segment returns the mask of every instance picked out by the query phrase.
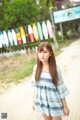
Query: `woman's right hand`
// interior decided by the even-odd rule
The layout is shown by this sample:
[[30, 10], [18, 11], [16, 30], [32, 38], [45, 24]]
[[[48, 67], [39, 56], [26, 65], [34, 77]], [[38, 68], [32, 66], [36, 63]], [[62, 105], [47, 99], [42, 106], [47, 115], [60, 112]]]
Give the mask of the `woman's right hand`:
[[35, 111], [35, 104], [33, 103], [32, 109]]

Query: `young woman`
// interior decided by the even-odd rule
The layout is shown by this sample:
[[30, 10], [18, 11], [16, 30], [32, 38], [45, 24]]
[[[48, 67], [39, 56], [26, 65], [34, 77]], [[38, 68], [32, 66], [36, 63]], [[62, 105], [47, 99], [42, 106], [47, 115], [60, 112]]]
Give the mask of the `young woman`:
[[38, 46], [37, 57], [37, 65], [34, 66], [33, 71], [33, 77], [34, 85], [33, 83], [34, 87], [33, 86], [34, 90], [34, 101], [33, 99], [34, 104], [33, 106], [34, 110], [35, 110], [41, 113], [44, 119], [45, 120], [62, 120], [62, 116], [69, 115], [69, 111], [65, 98], [68, 94], [69, 92], [65, 85], [64, 84], [61, 74], [61, 72], [59, 68], [56, 64], [54, 53], [51, 46], [48, 42], [43, 42]]

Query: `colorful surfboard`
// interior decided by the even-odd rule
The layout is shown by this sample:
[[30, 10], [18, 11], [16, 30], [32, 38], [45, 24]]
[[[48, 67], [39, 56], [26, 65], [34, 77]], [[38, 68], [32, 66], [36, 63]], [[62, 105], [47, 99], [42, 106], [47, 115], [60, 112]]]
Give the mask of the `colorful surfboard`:
[[34, 42], [34, 37], [33, 30], [31, 25], [28, 25], [28, 29], [29, 37], [32, 42]]
[[2, 32], [0, 32], [0, 48], [2, 48]]
[[38, 22], [37, 24], [38, 32], [40, 40], [43, 40], [43, 34], [41, 24]]
[[15, 30], [17, 39], [18, 40], [18, 44], [21, 45], [22, 43], [21, 35], [19, 29], [20, 28], [16, 28]]
[[53, 36], [53, 33], [52, 26], [51, 22], [48, 20], [47, 21], [47, 27], [49, 35], [52, 39]]
[[42, 25], [43, 34], [45, 39], [48, 39], [48, 32], [47, 27], [45, 22], [43, 20]]
[[2, 43], [2, 47], [5, 47], [6, 45], [6, 43], [4, 39], [4, 35], [2, 31], [1, 33], [1, 37]]
[[13, 28], [12, 30], [12, 35], [14, 43], [14, 45], [15, 45], [19, 44], [17, 42], [17, 40], [16, 34]]
[[39, 40], [38, 33], [38, 32], [35, 22], [33, 25], [33, 31], [36, 42], [37, 41]]
[[26, 38], [26, 42], [29, 43], [29, 37], [28, 30], [28, 26], [24, 26], [25, 34]]
[[26, 42], [26, 37], [25, 32], [23, 27], [20, 27], [20, 32], [22, 40], [25, 45]]
[[7, 33], [5, 32], [7, 31], [3, 31], [3, 36], [6, 46], [9, 46], [9, 42]]
[[13, 39], [12, 34], [10, 30], [8, 30], [8, 38], [11, 46], [13, 46], [14, 42], [13, 44]]

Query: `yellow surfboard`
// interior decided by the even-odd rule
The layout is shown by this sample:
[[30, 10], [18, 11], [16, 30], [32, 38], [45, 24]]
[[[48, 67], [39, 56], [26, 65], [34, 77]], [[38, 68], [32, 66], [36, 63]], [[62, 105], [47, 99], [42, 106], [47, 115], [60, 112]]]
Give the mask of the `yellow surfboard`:
[[20, 27], [20, 32], [22, 40], [25, 45], [26, 42], [26, 37], [25, 32], [23, 27]]
[[36, 24], [34, 22], [33, 27], [33, 31], [36, 42], [37, 41], [39, 40], [38, 32]]

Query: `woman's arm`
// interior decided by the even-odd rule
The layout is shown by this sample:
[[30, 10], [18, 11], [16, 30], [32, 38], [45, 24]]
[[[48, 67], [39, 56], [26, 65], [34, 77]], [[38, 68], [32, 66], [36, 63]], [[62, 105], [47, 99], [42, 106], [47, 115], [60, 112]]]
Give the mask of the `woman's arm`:
[[33, 103], [32, 108], [35, 112], [35, 107], [34, 98], [34, 94], [35, 94], [33, 89], [32, 93], [33, 91]]
[[70, 112], [67, 106], [66, 99], [64, 97], [62, 100], [61, 98], [63, 106], [64, 114], [68, 116]]

